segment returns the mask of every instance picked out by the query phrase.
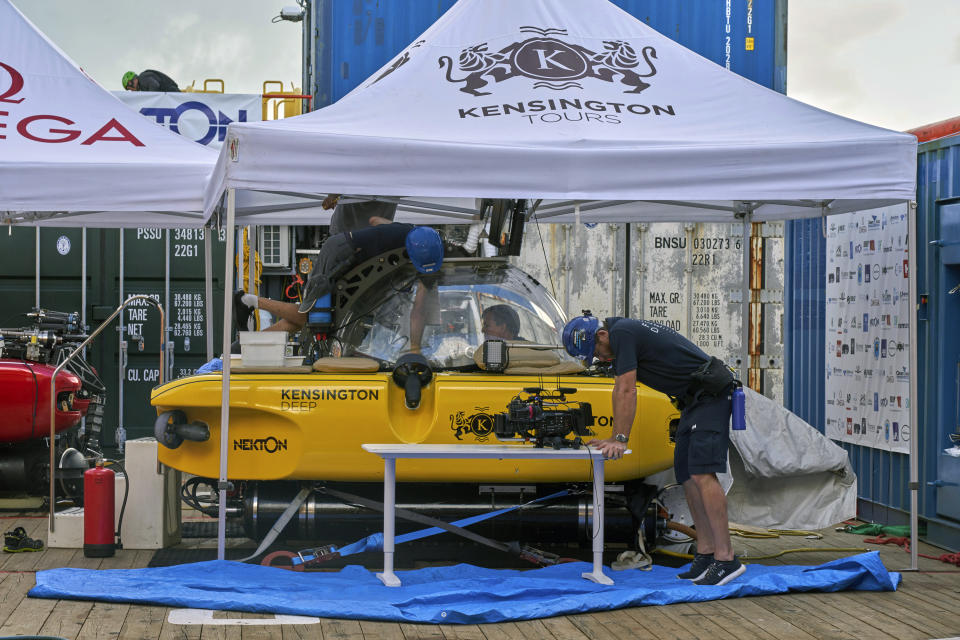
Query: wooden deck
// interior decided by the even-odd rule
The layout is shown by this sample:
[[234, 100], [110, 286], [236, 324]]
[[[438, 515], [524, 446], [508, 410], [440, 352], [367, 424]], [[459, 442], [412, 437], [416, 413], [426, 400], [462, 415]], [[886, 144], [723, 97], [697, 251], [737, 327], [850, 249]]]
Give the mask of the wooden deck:
[[[502, 640], [524, 638], [551, 640], [637, 639], [730, 640], [747, 638], [814, 640], [932, 639], [960, 637], [960, 570], [948, 564], [920, 558], [920, 572], [905, 572], [900, 590], [890, 593], [856, 592], [795, 594], [637, 608], [512, 623], [481, 625], [420, 625], [328, 619], [309, 625], [248, 624], [255, 619], [272, 620], [272, 616], [227, 612], [215, 614], [216, 618], [246, 619], [246, 625], [181, 625], [168, 622], [169, 608], [145, 606], [27, 598], [26, 593], [34, 584], [36, 571], [59, 567], [104, 569], [145, 567], [154, 552], [123, 550], [111, 559], [86, 559], [81, 550], [46, 549], [41, 553], [0, 554], [0, 636], [47, 635], [71, 639], [117, 638], [132, 639], [186, 638], [224, 638], [249, 640], [267, 638], [322, 638], [326, 640], [417, 639]], [[825, 529], [821, 540], [790, 537], [767, 539], [734, 538], [735, 549], [757, 557], [799, 547], [871, 547], [879, 550], [886, 566], [893, 571], [909, 568], [909, 555], [899, 547], [866, 545], [861, 537]], [[23, 525], [32, 537], [45, 539], [47, 519], [39, 515], [20, 517], [0, 514], [3, 532]], [[844, 555], [831, 552], [790, 553], [761, 563], [817, 565]], [[921, 544], [921, 553], [940, 555], [944, 551]]]

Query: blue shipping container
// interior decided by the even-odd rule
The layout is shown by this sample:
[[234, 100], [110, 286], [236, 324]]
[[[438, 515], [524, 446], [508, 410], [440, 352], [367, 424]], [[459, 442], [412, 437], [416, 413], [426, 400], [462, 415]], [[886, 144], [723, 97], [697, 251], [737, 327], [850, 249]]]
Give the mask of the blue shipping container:
[[[956, 330], [960, 309], [960, 291], [948, 293], [960, 284], [960, 135], [922, 143], [918, 152], [917, 220], [918, 232], [917, 288], [921, 303], [918, 315], [919, 397], [911, 400], [918, 403], [920, 428], [915, 430], [919, 453], [919, 514], [927, 527], [926, 540], [953, 550], [960, 548], [960, 460], [943, 452], [951, 446], [950, 434], [960, 433], [960, 334]], [[824, 382], [825, 325], [824, 321], [825, 245], [820, 220], [788, 222], [785, 249], [785, 405], [823, 432], [825, 399]], [[910, 505], [908, 456], [844, 443], [859, 479], [859, 513], [862, 518], [883, 523], [907, 524]]]
[[[314, 70], [306, 85], [314, 97], [315, 108], [320, 108], [341, 98], [403, 50], [454, 4], [455, 0], [314, 0], [311, 5], [310, 29], [314, 36], [310, 45], [311, 60], [304, 66]], [[785, 93], [786, 63], [786, 0], [763, 2], [751, 0], [613, 0], [616, 5], [691, 50], [763, 86]]]

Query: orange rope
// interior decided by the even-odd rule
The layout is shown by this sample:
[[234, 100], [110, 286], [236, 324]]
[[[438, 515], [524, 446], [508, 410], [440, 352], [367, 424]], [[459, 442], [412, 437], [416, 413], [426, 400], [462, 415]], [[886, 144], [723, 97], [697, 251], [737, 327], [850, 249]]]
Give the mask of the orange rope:
[[[910, 542], [908, 537], [887, 537], [882, 534], [874, 538], [864, 538], [865, 543], [884, 545], [887, 544], [893, 544], [904, 547], [905, 552], [910, 552]], [[917, 553], [919, 557], [940, 561], [949, 564], [960, 566], [960, 553], [949, 553], [936, 556], [921, 553]]]

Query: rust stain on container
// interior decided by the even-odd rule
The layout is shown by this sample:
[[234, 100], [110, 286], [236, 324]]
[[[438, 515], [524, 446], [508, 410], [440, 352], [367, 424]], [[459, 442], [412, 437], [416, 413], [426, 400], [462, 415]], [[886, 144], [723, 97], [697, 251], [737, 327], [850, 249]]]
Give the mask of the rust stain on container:
[[761, 301], [761, 294], [764, 287], [764, 239], [762, 235], [762, 223], [752, 223], [750, 233], [750, 247], [749, 252], [750, 264], [749, 281], [750, 289], [748, 347], [749, 360], [747, 386], [763, 394], [763, 378], [760, 360], [764, 350], [764, 320], [763, 305]]

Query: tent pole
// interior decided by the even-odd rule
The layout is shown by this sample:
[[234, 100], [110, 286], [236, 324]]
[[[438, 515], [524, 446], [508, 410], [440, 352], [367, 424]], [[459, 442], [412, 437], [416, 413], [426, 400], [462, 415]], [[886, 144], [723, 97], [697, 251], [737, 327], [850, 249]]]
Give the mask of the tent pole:
[[34, 305], [36, 308], [40, 308], [40, 228], [38, 225], [35, 229], [35, 300]]
[[[118, 415], [117, 426], [115, 430], [115, 438], [118, 449], [124, 452], [125, 444], [124, 411], [124, 391], [126, 375], [128, 364], [128, 343], [126, 339], [126, 331], [123, 312], [118, 317], [118, 335], [119, 339], [118, 350], [120, 361], [118, 369]], [[118, 276], [119, 286], [119, 306], [125, 302], [125, 231], [122, 227], [119, 231], [119, 246], [118, 250], [119, 260], [119, 272]], [[124, 440], [120, 441], [123, 435]]]
[[214, 357], [213, 316], [212, 312], [213, 308], [212, 265], [212, 236], [214, 229], [210, 226], [204, 228], [204, 256], [205, 278], [205, 290], [206, 336], [206, 360], [209, 361]]
[[[258, 227], [251, 225], [246, 227], [247, 233], [247, 245], [248, 249], [247, 260], [247, 292], [256, 295], [260, 296], [260, 291], [256, 284], [257, 280], [256, 275], [256, 259], [258, 248]], [[253, 326], [254, 330], [261, 330], [259, 310], [254, 310], [255, 317]], [[247, 329], [247, 327], [237, 329]]]
[[910, 418], [913, 429], [910, 435], [909, 464], [910, 514], [911, 542], [910, 551], [911, 562], [910, 570], [918, 570], [918, 526], [919, 458], [918, 443], [920, 432], [918, 379], [919, 375], [918, 358], [918, 329], [917, 260], [918, 256], [917, 249], [918, 244], [917, 227], [917, 202], [909, 202], [908, 207], [908, 223], [909, 245], [908, 263], [909, 273], [908, 281], [910, 313], [909, 330], [910, 341], [909, 356], [909, 368]]
[[750, 304], [751, 295], [750, 282], [750, 267], [751, 211], [746, 210], [742, 219], [743, 224], [742, 237], [742, 286], [741, 349], [741, 360], [740, 375], [744, 385], [748, 385], [750, 361], [749, 346]]
[[174, 337], [170, 327], [171, 309], [170, 297], [171, 293], [170, 288], [171, 263], [170, 258], [170, 229], [166, 229], [164, 233], [165, 247], [164, 297], [164, 317], [166, 326], [162, 328], [164, 340], [163, 348], [167, 349], [166, 357], [164, 363], [167, 370], [161, 373], [163, 380], [172, 380], [173, 376], [173, 357]]
[[227, 211], [224, 286], [223, 362], [220, 437], [220, 461], [218, 491], [219, 500], [218, 517], [217, 556], [218, 560], [225, 560], [226, 501], [227, 493], [230, 487], [228, 482], [229, 402], [229, 394], [231, 363], [231, 340], [233, 273], [235, 205], [235, 190], [231, 188], [227, 192]]
[[[81, 227], [81, 309], [80, 313], [81, 333], [85, 333], [87, 325], [87, 316], [86, 312], [87, 304], [87, 229], [85, 225]], [[86, 436], [86, 417], [81, 418], [81, 432]], [[87, 349], [85, 348], [82, 353], [81, 357], [87, 359]]]
[[[87, 227], [82, 225], [81, 230], [81, 319], [81, 332], [85, 332], [87, 321], [86, 307], [87, 303]], [[86, 348], [83, 353], [83, 357], [86, 358]], [[85, 427], [85, 417], [83, 423]]]

